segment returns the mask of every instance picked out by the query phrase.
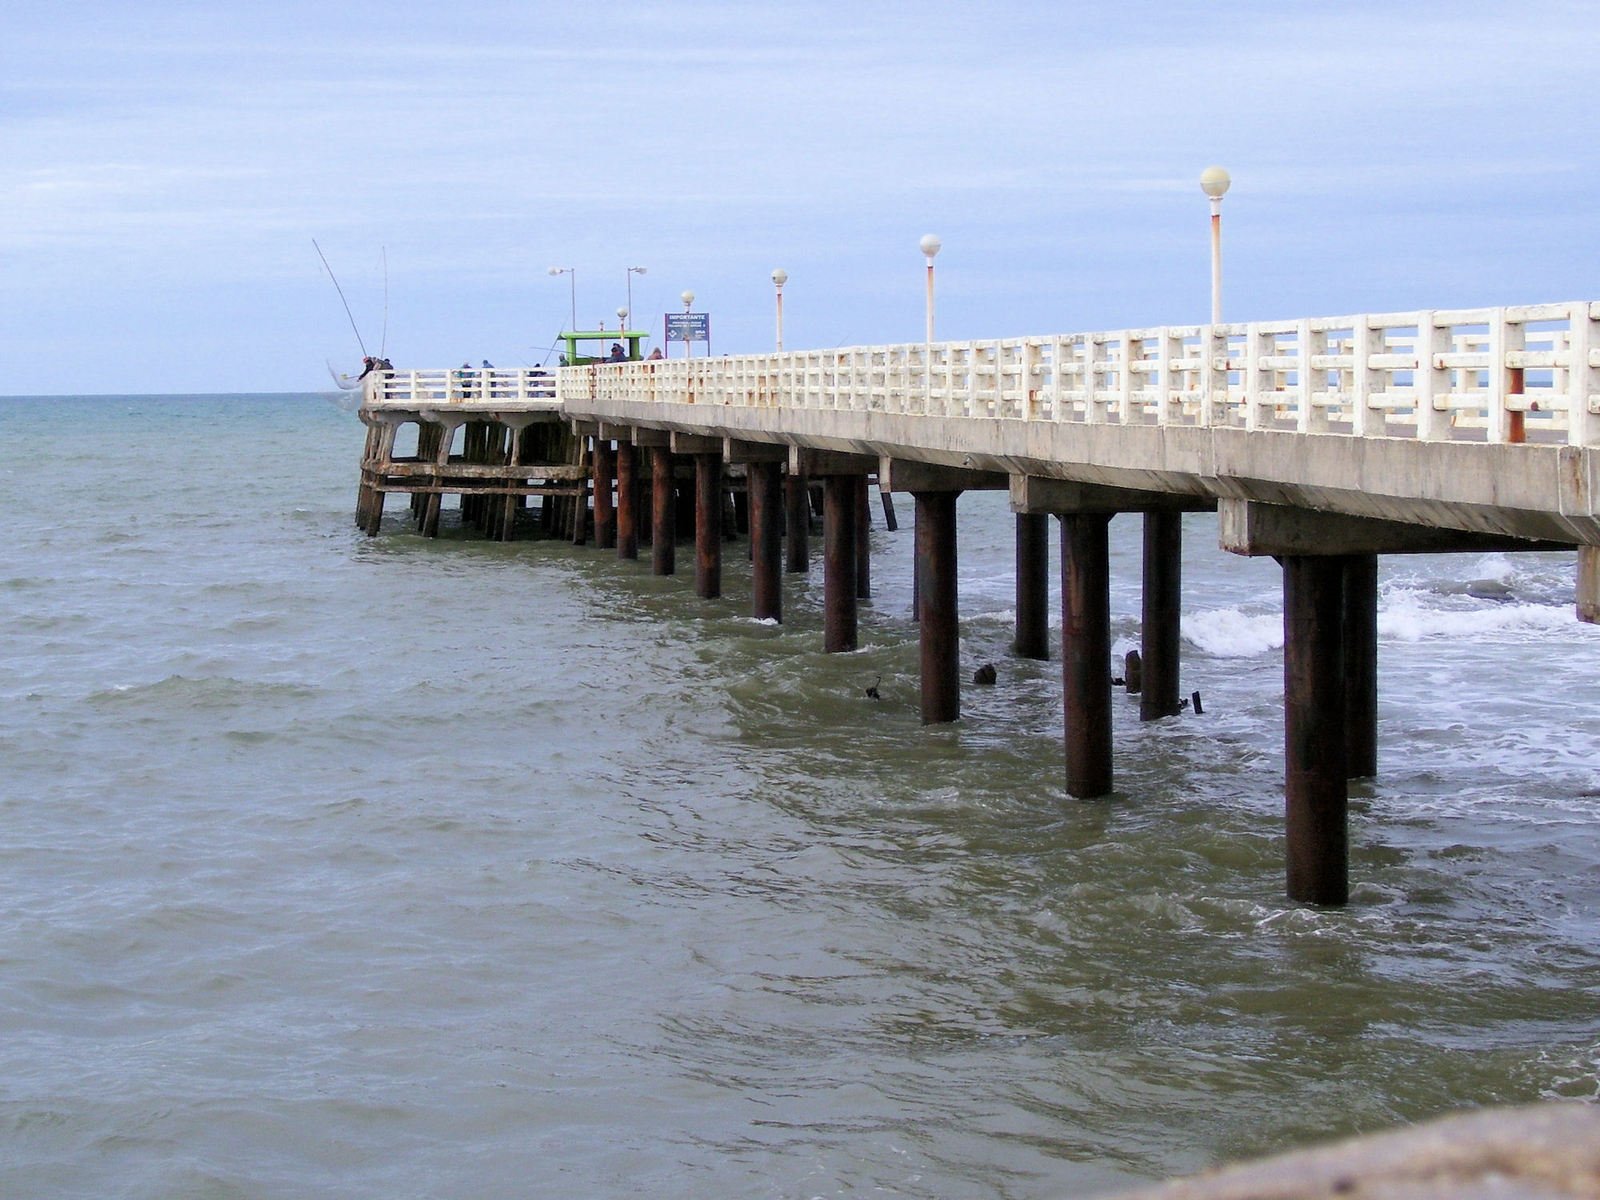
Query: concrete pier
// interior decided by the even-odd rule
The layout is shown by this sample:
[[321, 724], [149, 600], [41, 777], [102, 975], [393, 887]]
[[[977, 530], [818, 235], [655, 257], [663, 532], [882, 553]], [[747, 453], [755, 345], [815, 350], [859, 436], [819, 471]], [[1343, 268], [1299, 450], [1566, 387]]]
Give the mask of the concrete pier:
[[[1600, 302], [1576, 302], [1138, 330], [569, 367], [554, 382], [543, 371], [395, 371], [367, 377], [361, 414], [368, 428], [354, 518], [371, 535], [381, 531], [386, 494], [405, 493], [421, 532], [436, 535], [445, 494], [461, 496], [463, 520], [495, 538], [514, 537], [522, 507], [536, 496], [545, 533], [586, 539], [591, 482], [597, 543], [609, 541], [615, 488], [618, 555], [625, 556], [630, 466], [611, 440], [650, 450], [652, 569], [671, 574], [675, 535], [696, 534], [698, 592], [720, 592], [720, 540], [745, 522], [722, 520], [724, 496], [747, 463], [754, 613], [781, 612], [772, 501], [776, 461], [788, 458], [785, 567], [807, 570], [811, 479], [823, 480], [825, 650], [856, 649], [860, 600], [872, 594], [866, 480], [917, 496], [916, 595], [925, 721], [959, 715], [953, 494], [1008, 486], [1017, 520], [1017, 655], [1047, 655], [1045, 513], [1062, 519], [1063, 713], [1067, 792], [1078, 797], [1106, 795], [1112, 788], [1107, 525], [1114, 514], [1144, 517], [1141, 719], [1169, 718], [1180, 710], [1181, 513], [1216, 510], [1219, 544], [1239, 554], [1275, 556], [1284, 570], [1287, 892], [1312, 904], [1341, 904], [1348, 894], [1346, 780], [1377, 771], [1377, 556], [1391, 554], [1577, 549], [1576, 614], [1600, 622]], [[676, 456], [695, 456], [695, 481], [674, 504]], [[416, 423], [416, 455], [395, 456], [395, 429]], [[584, 435], [597, 439], [592, 462], [567, 453]], [[557, 449], [546, 431], [566, 426], [572, 435]]]

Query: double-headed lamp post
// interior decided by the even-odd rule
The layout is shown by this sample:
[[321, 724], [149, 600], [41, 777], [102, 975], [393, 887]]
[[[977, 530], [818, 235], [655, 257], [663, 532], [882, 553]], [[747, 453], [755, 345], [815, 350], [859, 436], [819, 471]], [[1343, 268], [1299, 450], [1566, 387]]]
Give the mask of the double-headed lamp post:
[[571, 328], [575, 333], [577, 329], [576, 316], [575, 287], [575, 267], [561, 267], [553, 266], [548, 269], [549, 276], [557, 277], [564, 274], [569, 276], [571, 299]]
[[[694, 292], [690, 290], [685, 290], [680, 294], [680, 298], [684, 306], [684, 311], [686, 314], [690, 311], [695, 298]], [[692, 357], [692, 342], [686, 335], [685, 340], [685, 358]]]
[[942, 247], [941, 239], [934, 234], [926, 234], [921, 239], [919, 245], [926, 261], [926, 342], [931, 345], [934, 339], [934, 259]]
[[782, 268], [772, 270], [771, 277], [775, 287], [776, 309], [776, 350], [781, 353], [784, 347], [783, 338], [783, 288], [788, 278], [788, 273]]
[[1230, 175], [1223, 167], [1213, 165], [1206, 168], [1200, 176], [1200, 186], [1209, 199], [1211, 215], [1211, 324], [1220, 324], [1222, 320], [1221, 309], [1221, 202], [1231, 183]]

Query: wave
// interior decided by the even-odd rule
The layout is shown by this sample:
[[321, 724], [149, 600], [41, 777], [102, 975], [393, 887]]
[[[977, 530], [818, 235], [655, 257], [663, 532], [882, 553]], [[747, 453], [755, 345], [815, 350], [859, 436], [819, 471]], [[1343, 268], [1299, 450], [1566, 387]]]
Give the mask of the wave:
[[1202, 653], [1221, 658], [1245, 658], [1281, 649], [1284, 641], [1282, 613], [1246, 613], [1234, 607], [1196, 613], [1182, 619], [1182, 637]]

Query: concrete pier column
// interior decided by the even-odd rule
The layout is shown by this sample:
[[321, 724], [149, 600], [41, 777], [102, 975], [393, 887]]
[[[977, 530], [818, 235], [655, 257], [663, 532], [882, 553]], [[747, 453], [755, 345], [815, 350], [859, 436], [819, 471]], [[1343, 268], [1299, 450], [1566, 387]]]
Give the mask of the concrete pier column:
[[809, 481], [806, 473], [790, 471], [785, 480], [785, 514], [786, 570], [792, 573], [804, 573], [809, 571], [809, 534], [810, 528]]
[[1062, 655], [1063, 662], [1066, 787], [1069, 794], [1079, 798], [1091, 798], [1110, 793], [1112, 785], [1108, 514], [1072, 513], [1061, 516], [1061, 563], [1063, 610]]
[[375, 460], [382, 426], [375, 422], [367, 422], [364, 447], [362, 457], [362, 466], [355, 513], [355, 522], [358, 528], [365, 529], [367, 522], [367, 507], [369, 500], [369, 464]]
[[376, 536], [380, 530], [386, 495], [380, 488], [379, 484], [391, 461], [399, 423], [392, 421], [385, 421], [377, 426], [377, 440], [372, 458], [374, 463], [370, 476], [364, 472], [367, 482], [363, 530], [369, 536]]
[[1576, 615], [1579, 621], [1594, 624], [1600, 624], [1600, 546], [1580, 544], [1577, 548], [1577, 564], [1575, 585]]
[[721, 552], [723, 519], [721, 482], [723, 461], [718, 453], [698, 453], [693, 456], [695, 467], [695, 533], [696, 557], [695, 590], [701, 599], [712, 599], [721, 596]]
[[614, 549], [617, 541], [615, 508], [613, 501], [613, 490], [616, 471], [613, 444], [609, 439], [596, 436], [592, 458], [595, 547], [599, 549]]
[[782, 536], [784, 513], [780, 465], [776, 462], [754, 462], [747, 466], [752, 573], [752, 615], [758, 620], [782, 621]]
[[1344, 658], [1343, 651], [1345, 563], [1340, 556], [1289, 555], [1281, 557], [1284, 594], [1284, 628], [1287, 893], [1292, 900], [1325, 905], [1342, 905], [1348, 900], [1348, 853]]
[[854, 651], [857, 647], [857, 522], [854, 510], [857, 493], [855, 477], [850, 475], [827, 475], [824, 479], [824, 648], [826, 652]]
[[674, 457], [667, 446], [654, 446], [650, 448], [651, 457], [652, 507], [652, 566], [654, 574], [665, 576], [675, 574], [675, 549], [677, 516], [674, 483]]
[[870, 497], [869, 478], [864, 474], [856, 477], [857, 494], [855, 500], [856, 528], [856, 594], [858, 599], [869, 599], [871, 594]]
[[616, 546], [618, 559], [637, 560], [638, 553], [638, 450], [631, 442], [618, 441], [616, 455], [616, 479], [617, 501], [616, 524]]
[[[455, 432], [460, 424], [442, 423], [438, 424], [433, 459], [435, 470], [430, 480], [436, 486], [442, 482], [442, 476], [448, 465]], [[442, 505], [442, 493], [436, 490], [427, 494], [422, 516], [422, 536], [431, 538], [437, 536]]]
[[1048, 602], [1048, 513], [1017, 513], [1015, 519], [1015, 557], [1016, 629], [1012, 649], [1020, 657], [1041, 660], [1049, 658]]
[[921, 582], [919, 637], [921, 686], [921, 717], [924, 725], [956, 721], [960, 715], [960, 685], [956, 507], [960, 493], [955, 491], [915, 492], [915, 569]]
[[1181, 606], [1182, 514], [1175, 511], [1151, 511], [1143, 515], [1143, 576], [1141, 633], [1142, 689], [1140, 693], [1140, 720], [1146, 722], [1180, 713], [1180, 630]]
[[1377, 718], [1378, 696], [1377, 643], [1378, 559], [1377, 554], [1353, 554], [1344, 557], [1343, 619], [1347, 778], [1369, 778], [1377, 775]]

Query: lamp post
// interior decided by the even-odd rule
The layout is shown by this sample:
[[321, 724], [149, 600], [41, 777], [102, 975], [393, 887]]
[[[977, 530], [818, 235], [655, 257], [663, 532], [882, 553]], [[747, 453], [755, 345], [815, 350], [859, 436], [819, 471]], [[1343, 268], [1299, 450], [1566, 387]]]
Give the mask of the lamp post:
[[561, 267], [553, 266], [548, 269], [548, 273], [553, 277], [565, 274], [570, 277], [571, 305], [571, 330], [575, 333], [577, 328], [576, 319], [575, 280], [575, 267]]
[[783, 352], [783, 288], [788, 278], [788, 273], [782, 268], [772, 270], [771, 278], [775, 286], [776, 306], [776, 351]]
[[926, 261], [926, 342], [931, 345], [934, 338], [934, 259], [942, 246], [941, 239], [932, 233], [922, 236], [919, 244]]
[[[684, 306], [684, 312], [688, 314], [695, 299], [694, 291], [686, 290], [680, 294], [680, 298]], [[686, 335], [685, 340], [685, 358], [692, 357], [692, 342]]]
[[1200, 186], [1209, 199], [1211, 214], [1211, 321], [1213, 325], [1221, 323], [1221, 202], [1231, 183], [1229, 173], [1221, 166], [1209, 166], [1200, 175]]
[[631, 296], [631, 291], [632, 275], [637, 274], [642, 275], [647, 273], [647, 268], [643, 266], [631, 266], [626, 268], [627, 276], [627, 307], [630, 315], [633, 311]]
[[[619, 307], [615, 310], [619, 323], [618, 327], [620, 333], [625, 334], [628, 330], [627, 319], [629, 315], [629, 309], [626, 307]], [[626, 343], [626, 337], [622, 340]]]

